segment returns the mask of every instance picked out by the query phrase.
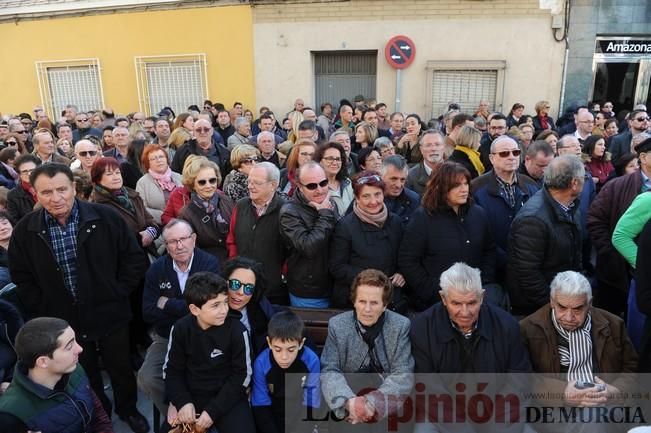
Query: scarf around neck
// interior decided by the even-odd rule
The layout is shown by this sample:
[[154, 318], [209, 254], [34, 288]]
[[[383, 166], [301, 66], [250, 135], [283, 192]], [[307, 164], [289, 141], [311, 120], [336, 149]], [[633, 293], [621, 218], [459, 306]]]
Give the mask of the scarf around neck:
[[25, 182], [21, 180], [20, 182], [21, 186], [31, 197], [35, 204], [36, 202], [37, 204], [37, 195], [35, 190], [32, 185], [27, 182]]
[[480, 153], [477, 151], [464, 146], [457, 145], [454, 149], [467, 155], [471, 163], [477, 172], [479, 176], [483, 174], [485, 170], [485, 168], [480, 158]]
[[553, 324], [558, 334], [569, 346], [558, 345], [561, 366], [568, 367], [567, 378], [568, 381], [581, 380], [591, 382], [594, 380], [592, 366], [592, 350], [591, 327], [591, 315], [588, 314], [584, 324], [579, 328], [573, 331], [566, 331], [557, 321], [553, 308], [551, 312]]
[[384, 203], [382, 209], [379, 213], [375, 214], [371, 214], [361, 209], [358, 205], [356, 199], [353, 203], [353, 211], [358, 218], [363, 222], [377, 227], [382, 228], [388, 217], [388, 211], [386, 206]]
[[171, 176], [172, 171], [170, 167], [168, 166], [167, 170], [162, 174], [154, 172], [153, 170], [149, 169], [148, 172], [156, 181], [163, 191], [167, 191], [171, 192], [175, 189], [177, 185], [172, 181]]
[[356, 330], [368, 348], [368, 352], [369, 366], [360, 365], [359, 372], [365, 372], [384, 373], [383, 368], [380, 361], [377, 358], [375, 347], [377, 337], [381, 334], [386, 315], [386, 311], [384, 311], [373, 325], [369, 326], [363, 325], [357, 318], [356, 312], [354, 309], [353, 311], [355, 326]]
[[110, 200], [115, 202], [122, 207], [131, 213], [135, 215], [135, 209], [131, 200], [128, 196], [128, 192], [124, 186], [117, 190], [111, 191], [99, 184], [94, 185], [94, 190], [100, 195]]

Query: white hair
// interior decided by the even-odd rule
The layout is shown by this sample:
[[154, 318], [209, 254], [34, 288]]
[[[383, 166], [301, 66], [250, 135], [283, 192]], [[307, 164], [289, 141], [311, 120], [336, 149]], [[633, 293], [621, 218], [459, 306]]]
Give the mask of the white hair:
[[592, 298], [592, 291], [591, 286], [587, 278], [580, 273], [575, 271], [566, 271], [558, 273], [552, 281], [550, 285], [551, 290], [550, 294], [552, 298], [558, 294], [566, 296], [579, 296], [586, 295], [589, 302]]
[[440, 293], [442, 296], [446, 296], [451, 288], [462, 294], [476, 293], [479, 297], [483, 295], [484, 291], [482, 287], [481, 278], [479, 269], [473, 268], [462, 262], [457, 262], [441, 274], [439, 284], [441, 288]]
[[260, 143], [261, 139], [268, 136], [269, 137], [273, 140], [275, 140], [275, 137], [273, 133], [269, 131], [261, 131], [258, 135], [256, 140], [258, 144]]

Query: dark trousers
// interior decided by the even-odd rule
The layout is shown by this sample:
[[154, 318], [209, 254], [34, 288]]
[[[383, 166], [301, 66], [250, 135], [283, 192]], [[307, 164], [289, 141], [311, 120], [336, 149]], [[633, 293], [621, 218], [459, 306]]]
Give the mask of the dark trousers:
[[136, 380], [131, 366], [129, 354], [129, 328], [127, 324], [109, 334], [94, 341], [80, 342], [83, 350], [80, 356], [80, 361], [88, 376], [92, 388], [109, 416], [112, 412], [110, 402], [104, 391], [104, 386], [98, 361], [100, 356], [111, 381], [115, 404], [115, 411], [121, 418], [136, 413], [137, 389]]
[[[210, 431], [214, 431], [215, 426], [219, 433], [255, 433], [256, 431], [252, 412], [247, 399], [243, 397], [234, 407], [218, 419], [213, 421], [214, 423]], [[166, 420], [161, 427], [161, 432], [169, 431], [170, 427]], [[177, 408], [179, 411], [181, 408]]]

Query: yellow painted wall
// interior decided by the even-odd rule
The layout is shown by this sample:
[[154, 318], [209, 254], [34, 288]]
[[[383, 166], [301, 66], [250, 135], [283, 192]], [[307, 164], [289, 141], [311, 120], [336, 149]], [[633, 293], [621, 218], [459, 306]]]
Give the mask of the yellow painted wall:
[[[243, 102], [246, 107], [255, 107], [252, 16], [250, 7], [245, 5], [130, 13], [119, 13], [103, 15], [49, 19], [0, 24], [0, 113], [31, 112], [34, 105], [41, 105], [35, 62], [85, 58], [99, 58], [105, 105], [112, 107], [116, 113], [126, 113], [138, 110], [138, 97], [134, 56], [145, 56], [205, 53], [207, 61], [209, 97], [230, 107], [235, 100]], [[195, 101], [199, 105], [204, 101]]]

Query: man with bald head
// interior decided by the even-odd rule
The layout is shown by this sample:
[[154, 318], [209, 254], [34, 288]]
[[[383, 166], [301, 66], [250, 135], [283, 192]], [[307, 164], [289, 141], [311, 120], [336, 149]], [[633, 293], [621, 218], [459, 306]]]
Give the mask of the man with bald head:
[[217, 164], [222, 174], [230, 172], [230, 151], [223, 145], [213, 140], [213, 128], [211, 124], [208, 120], [200, 118], [194, 124], [194, 138], [187, 141], [175, 154], [170, 168], [177, 173], [181, 173], [186, 159], [190, 155], [195, 155], [204, 156]]
[[80, 163], [80, 169], [85, 172], [90, 174], [91, 169], [94, 162], [100, 157], [100, 153], [96, 145], [89, 140], [83, 139], [77, 142], [74, 149], [76, 158]]
[[574, 135], [579, 141], [582, 144], [592, 133], [594, 126], [594, 117], [592, 113], [587, 110], [583, 110], [578, 113], [575, 120], [576, 128]]

